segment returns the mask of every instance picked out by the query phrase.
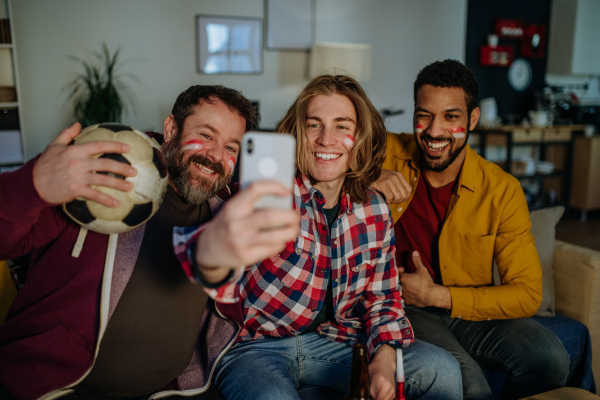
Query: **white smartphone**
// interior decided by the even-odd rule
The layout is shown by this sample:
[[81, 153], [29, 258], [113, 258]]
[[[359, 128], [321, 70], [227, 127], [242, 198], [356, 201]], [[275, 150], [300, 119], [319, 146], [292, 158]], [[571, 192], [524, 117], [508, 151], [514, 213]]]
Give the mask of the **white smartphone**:
[[[240, 179], [242, 190], [251, 183], [258, 180], [277, 180], [292, 191], [295, 170], [295, 140], [291, 135], [287, 134], [264, 132], [248, 132], [243, 137], [241, 151]], [[292, 194], [285, 197], [269, 195], [264, 196], [255, 203], [255, 208], [267, 208], [292, 209]]]

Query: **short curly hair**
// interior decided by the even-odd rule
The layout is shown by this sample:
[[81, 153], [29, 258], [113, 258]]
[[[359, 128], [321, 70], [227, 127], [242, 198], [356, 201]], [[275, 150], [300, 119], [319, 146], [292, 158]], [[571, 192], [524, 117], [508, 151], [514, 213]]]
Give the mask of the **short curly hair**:
[[226, 104], [230, 110], [236, 113], [245, 119], [246, 123], [246, 132], [256, 128], [261, 117], [252, 103], [237, 90], [225, 87], [221, 85], [196, 85], [190, 87], [179, 94], [173, 107], [172, 112], [178, 132], [182, 132], [184, 123], [188, 116], [193, 114], [195, 107], [199, 105], [203, 102], [213, 105], [215, 100], [219, 100]]
[[455, 87], [462, 88], [465, 93], [465, 100], [467, 107], [468, 114], [470, 115], [472, 110], [477, 107], [479, 95], [479, 84], [472, 70], [456, 60], [447, 59], [443, 61], [438, 61], [428, 65], [419, 72], [414, 84], [414, 101], [416, 107], [417, 95], [418, 91], [423, 85], [428, 84], [437, 87]]

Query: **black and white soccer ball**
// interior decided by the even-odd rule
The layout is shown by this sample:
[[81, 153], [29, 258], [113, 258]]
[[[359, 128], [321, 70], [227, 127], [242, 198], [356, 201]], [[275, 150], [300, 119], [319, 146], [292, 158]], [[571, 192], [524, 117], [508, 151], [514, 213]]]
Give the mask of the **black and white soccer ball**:
[[126, 178], [120, 175], [98, 171], [97, 173], [108, 174], [129, 181], [133, 186], [132, 191], [126, 192], [102, 186], [94, 186], [94, 188], [118, 200], [121, 205], [117, 208], [111, 208], [96, 202], [80, 198], [62, 205], [64, 212], [77, 223], [90, 230], [104, 234], [122, 233], [132, 229], [142, 224], [151, 218], [158, 210], [162, 202], [167, 186], [167, 167], [159, 144], [153, 139], [130, 126], [114, 123], [102, 123], [85, 128], [74, 141], [75, 145], [98, 141], [115, 141], [125, 143], [130, 146], [130, 151], [124, 154], [108, 153], [97, 156], [101, 158], [108, 158], [128, 164], [136, 168], [137, 172], [136, 176]]

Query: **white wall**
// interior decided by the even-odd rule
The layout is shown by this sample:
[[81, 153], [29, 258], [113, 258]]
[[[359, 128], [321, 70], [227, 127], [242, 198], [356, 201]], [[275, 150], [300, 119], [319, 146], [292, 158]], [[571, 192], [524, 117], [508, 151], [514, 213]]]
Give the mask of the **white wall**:
[[[232, 16], [263, 17], [263, 0], [51, 0], [11, 0], [20, 78], [20, 90], [26, 158], [30, 158], [44, 149], [60, 130], [73, 121], [63, 87], [78, 71], [77, 64], [68, 59], [68, 55], [85, 56], [87, 50], [98, 50], [103, 40], [113, 49], [121, 45], [123, 58], [136, 60], [122, 69], [136, 74], [144, 82], [143, 86], [134, 84], [140, 104], [136, 115], [126, 114], [122, 121], [141, 129], [162, 130], [162, 125], [179, 93], [193, 84], [221, 84], [241, 90], [250, 99], [259, 100], [263, 127], [273, 127], [307, 81], [308, 53], [299, 51], [264, 51], [264, 73], [260, 75], [203, 75], [196, 71], [195, 15], [202, 14]], [[464, 46], [466, 34], [466, 0], [316, 0], [316, 41], [372, 44], [373, 48], [372, 80], [364, 85], [376, 108], [396, 107], [405, 109], [407, 114], [388, 120], [390, 131], [411, 130], [412, 98], [412, 84], [419, 70], [432, 61], [450, 58], [464, 61]]]

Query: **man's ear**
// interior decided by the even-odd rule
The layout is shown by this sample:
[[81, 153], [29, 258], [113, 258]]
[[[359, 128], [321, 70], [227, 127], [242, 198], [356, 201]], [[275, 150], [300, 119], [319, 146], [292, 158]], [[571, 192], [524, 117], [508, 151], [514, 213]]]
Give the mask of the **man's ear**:
[[174, 118], [174, 117], [171, 113], [166, 119], [164, 123], [164, 129], [163, 133], [164, 139], [164, 143], [168, 142], [175, 136], [176, 132], [176, 126]]
[[471, 112], [470, 118], [469, 131], [472, 131], [477, 125], [480, 115], [480, 109], [479, 107], [475, 107]]

